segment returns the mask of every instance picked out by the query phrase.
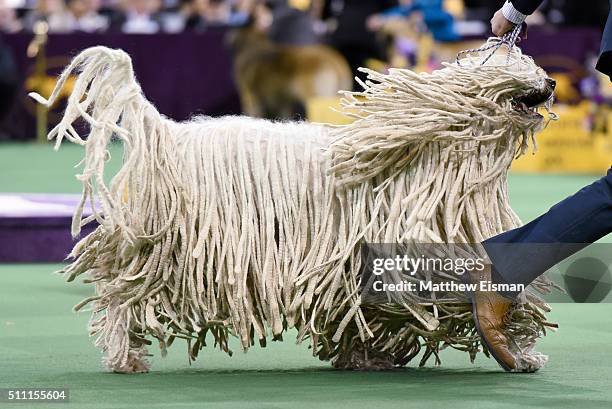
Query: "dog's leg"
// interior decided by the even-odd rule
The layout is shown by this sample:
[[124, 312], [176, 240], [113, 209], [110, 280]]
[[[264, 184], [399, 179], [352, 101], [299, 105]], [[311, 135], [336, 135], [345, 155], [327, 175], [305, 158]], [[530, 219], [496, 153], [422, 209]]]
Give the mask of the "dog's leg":
[[115, 299], [109, 302], [106, 309], [106, 316], [98, 322], [104, 325], [96, 342], [96, 346], [100, 347], [104, 353], [103, 363], [112, 371], [118, 373], [145, 373], [149, 371], [150, 366], [145, 357], [149, 354], [145, 346], [146, 340], [135, 335], [137, 333], [132, 315], [131, 308], [121, 308], [119, 300]]
[[335, 358], [332, 364], [337, 369], [371, 371], [379, 371], [390, 370], [394, 368], [394, 358], [392, 354], [375, 350], [361, 343], [357, 343], [350, 348], [350, 350], [345, 351]]
[[263, 117], [263, 111], [261, 107], [262, 104], [251, 89], [244, 85], [239, 85], [239, 91], [241, 103], [241, 106], [243, 113], [251, 117], [259, 118]]

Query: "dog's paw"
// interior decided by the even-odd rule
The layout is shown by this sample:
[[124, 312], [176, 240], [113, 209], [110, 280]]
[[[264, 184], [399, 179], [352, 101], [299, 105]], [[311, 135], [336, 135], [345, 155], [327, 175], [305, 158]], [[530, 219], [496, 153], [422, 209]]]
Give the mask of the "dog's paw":
[[118, 366], [113, 368], [112, 369], [114, 373], [131, 374], [148, 373], [150, 369], [150, 364], [144, 360], [138, 359], [132, 359], [128, 360], [127, 364]]
[[382, 371], [391, 370], [395, 368], [393, 356], [388, 353], [359, 348], [354, 348], [354, 349], [335, 360], [333, 363], [334, 368], [339, 369], [369, 371]]
[[526, 351], [518, 351], [514, 352], [515, 356], [515, 362], [516, 368], [513, 372], [535, 372], [542, 368], [546, 364], [548, 360], [548, 356], [533, 350], [533, 348]]
[[147, 373], [150, 369], [150, 363], [146, 359], [147, 354], [145, 348], [139, 348], [141, 349], [130, 350], [128, 354], [127, 360], [117, 360], [113, 362], [108, 360], [105, 361], [107, 365], [114, 373], [131, 374]]

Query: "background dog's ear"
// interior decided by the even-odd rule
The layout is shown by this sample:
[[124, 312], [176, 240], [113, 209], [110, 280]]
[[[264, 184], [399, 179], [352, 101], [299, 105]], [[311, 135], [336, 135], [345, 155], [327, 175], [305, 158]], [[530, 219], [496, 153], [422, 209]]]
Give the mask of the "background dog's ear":
[[240, 42], [241, 33], [239, 32], [243, 29], [241, 28], [238, 29], [230, 30], [225, 34], [224, 41], [225, 45], [232, 51], [237, 51], [237, 47], [239, 46]]
[[[244, 47], [247, 41], [249, 33], [253, 30], [247, 25], [241, 27], [230, 30], [226, 33], [224, 40], [226, 46], [232, 51], [236, 53], [240, 51], [240, 49]], [[251, 20], [251, 18], [248, 19]]]
[[246, 21], [240, 26], [227, 32], [224, 39], [225, 45], [234, 52], [239, 52], [243, 48], [250, 44], [249, 39], [251, 39], [255, 36], [261, 36], [256, 26], [256, 22], [254, 17], [251, 13]]

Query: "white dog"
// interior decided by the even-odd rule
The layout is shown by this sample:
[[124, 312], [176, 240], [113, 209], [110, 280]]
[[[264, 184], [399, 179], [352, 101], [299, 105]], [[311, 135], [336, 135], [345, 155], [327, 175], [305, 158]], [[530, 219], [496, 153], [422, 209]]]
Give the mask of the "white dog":
[[[122, 51], [96, 47], [81, 52], [61, 76], [49, 101], [34, 95], [40, 103], [52, 104], [72, 72], [80, 71], [62, 121], [48, 135], [60, 144], [64, 137], [85, 147], [84, 170], [78, 177], [84, 184], [83, 201], [98, 202], [96, 214], [81, 221], [82, 205], [74, 216], [73, 235], [95, 218], [100, 226], [76, 245], [71, 255], [75, 259], [64, 271], [70, 281], [84, 273], [97, 292], [75, 308], [91, 303], [94, 310], [89, 330], [104, 353], [107, 366], [117, 372], [142, 372], [149, 369], [144, 357], [151, 337], [158, 340], [163, 353], [175, 338], [187, 338], [190, 357], [195, 357], [210, 334], [215, 345], [229, 353], [228, 336], [237, 336], [244, 351], [257, 341], [264, 346], [268, 335], [278, 340], [287, 328], [297, 328], [299, 341], [309, 337], [314, 355], [345, 368], [384, 368], [406, 364], [424, 348], [421, 364], [446, 345], [463, 349], [473, 358], [479, 347], [468, 305], [427, 303], [363, 305], [359, 293], [361, 242], [477, 242], [520, 224], [508, 203], [505, 176], [513, 158], [527, 149], [534, 134], [544, 123], [536, 108], [552, 98], [552, 86], [545, 73], [515, 47], [479, 67], [477, 55], [426, 75], [395, 69], [384, 75], [370, 71], [362, 93], [345, 93], [345, 112], [357, 119], [352, 125], [337, 127], [300, 123], [278, 123], [241, 117], [203, 118], [180, 124], [163, 117], [144, 97], [134, 77], [129, 56]], [[535, 297], [531, 297], [513, 311], [515, 323], [509, 331], [521, 353], [522, 367], [539, 367], [543, 357], [531, 351], [545, 324]], [[121, 139], [125, 150], [123, 166], [107, 188], [103, 178], [107, 146], [113, 136]], [[71, 124], [80, 117], [91, 126], [86, 140], [81, 139]]]

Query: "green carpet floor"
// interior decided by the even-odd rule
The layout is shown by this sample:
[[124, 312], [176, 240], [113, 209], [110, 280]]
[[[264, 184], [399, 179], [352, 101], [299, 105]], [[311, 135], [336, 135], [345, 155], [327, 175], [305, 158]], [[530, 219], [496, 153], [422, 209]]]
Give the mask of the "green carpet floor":
[[[411, 368], [379, 373], [334, 371], [327, 364], [312, 358], [306, 346], [295, 346], [290, 333], [282, 343], [272, 343], [265, 349], [255, 348], [247, 354], [237, 353], [231, 358], [211, 349], [205, 349], [196, 363], [187, 363], [185, 345], [177, 341], [167, 358], [161, 358], [157, 350], [152, 348], [153, 373], [131, 376], [106, 373], [100, 363], [100, 355], [85, 332], [88, 313], [73, 314], [70, 307], [91, 293], [91, 289], [83, 284], [68, 284], [52, 273], [59, 265], [0, 265], [0, 387], [68, 387], [72, 393], [70, 403], [65, 405], [0, 404], [0, 408], [233, 408], [455, 408], [459, 409], [536, 408], [612, 408], [612, 372], [609, 346], [612, 341], [612, 304], [556, 304], [550, 319], [560, 323], [561, 329], [542, 340], [538, 349], [550, 356], [550, 363], [537, 374], [505, 374], [492, 361], [481, 356], [471, 365], [466, 354], [451, 350], [442, 352], [442, 367]], [[0, 145], [0, 192], [77, 192], [80, 188], [74, 177], [73, 165], [80, 160], [81, 148], [67, 145], [55, 154], [49, 146]], [[512, 175], [510, 181], [511, 203], [525, 221], [532, 219], [559, 200], [595, 178], [591, 177]], [[120, 152], [115, 147], [110, 168], [115, 168]]]
[[[69, 308], [89, 294], [90, 289], [80, 284], [67, 284], [51, 273], [58, 265], [2, 265], [0, 272], [0, 387], [68, 387], [71, 393], [70, 408], [347, 408], [507, 408], [530, 407], [565, 408], [612, 408], [610, 353], [609, 346], [612, 339], [612, 306], [608, 304], [556, 304], [551, 318], [562, 325], [559, 332], [551, 334], [541, 342], [538, 349], [550, 355], [550, 363], [537, 374], [508, 374], [501, 372], [494, 362], [481, 356], [471, 365], [466, 354], [450, 350], [442, 352], [442, 367], [414, 368], [378, 373], [336, 371], [312, 357], [306, 346], [295, 346], [290, 333], [284, 342], [271, 343], [267, 349], [255, 348], [246, 354], [238, 352], [231, 358], [213, 349], [202, 351], [200, 359], [191, 365], [187, 362], [185, 345], [178, 341], [165, 359], [153, 348], [153, 372], [145, 375], [118, 375], [105, 372], [100, 363], [100, 355], [86, 335], [87, 313], [73, 314]], [[12, 406], [0, 403], [0, 409]]]

